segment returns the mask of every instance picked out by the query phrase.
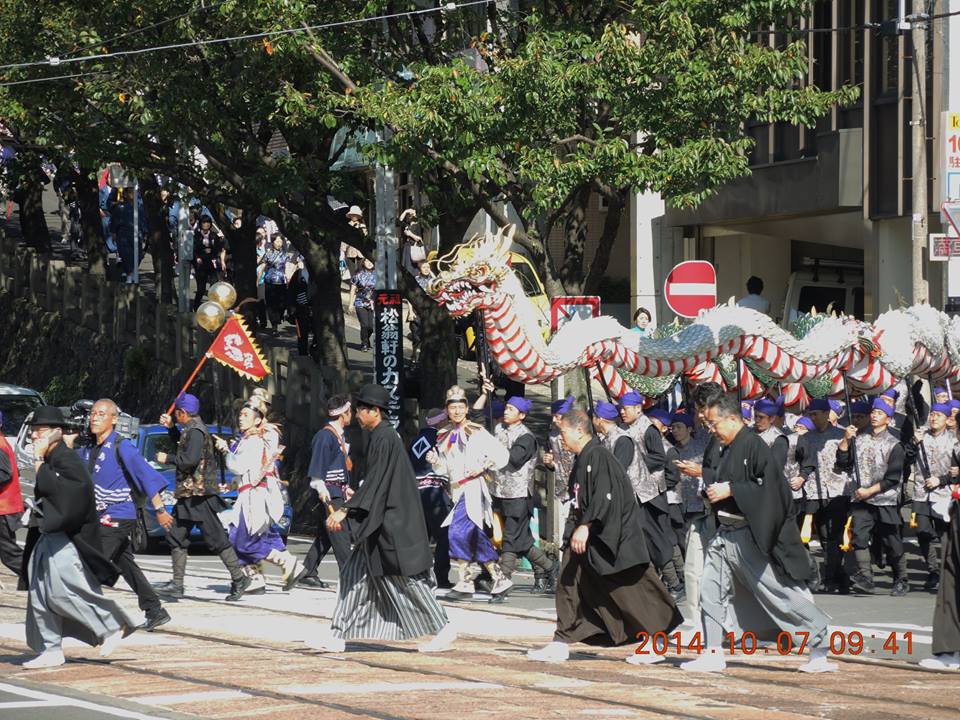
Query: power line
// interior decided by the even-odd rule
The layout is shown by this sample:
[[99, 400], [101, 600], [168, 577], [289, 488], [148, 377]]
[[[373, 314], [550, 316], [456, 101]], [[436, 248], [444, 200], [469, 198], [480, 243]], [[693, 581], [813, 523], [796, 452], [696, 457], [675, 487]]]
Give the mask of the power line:
[[7, 87], [12, 86], [46, 82], [51, 81], [91, 76], [108, 75], [112, 73], [105, 71], [91, 71], [72, 74], [29, 79], [14, 81], [8, 81], [0, 82], [0, 87]]
[[344, 27], [346, 26], [446, 11], [451, 11], [479, 5], [487, 5], [497, 0], [472, 0], [461, 3], [449, 2], [439, 7], [340, 21], [324, 24], [261, 32], [222, 38], [214, 38], [156, 46], [66, 58], [50, 57], [42, 61], [9, 64], [0, 66], [0, 71], [42, 66], [53, 66], [150, 53], [240, 41], [279, 37], [298, 33]]

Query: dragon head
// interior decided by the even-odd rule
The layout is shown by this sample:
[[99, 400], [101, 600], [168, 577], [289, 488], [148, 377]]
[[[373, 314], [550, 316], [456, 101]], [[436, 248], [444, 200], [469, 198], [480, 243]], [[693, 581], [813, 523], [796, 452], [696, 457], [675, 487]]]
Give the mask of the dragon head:
[[447, 254], [433, 261], [435, 277], [427, 284], [426, 291], [454, 317], [467, 316], [480, 306], [485, 295], [498, 289], [509, 272], [509, 253], [515, 230], [514, 224], [498, 230], [496, 235], [474, 235], [470, 240], [456, 246]]

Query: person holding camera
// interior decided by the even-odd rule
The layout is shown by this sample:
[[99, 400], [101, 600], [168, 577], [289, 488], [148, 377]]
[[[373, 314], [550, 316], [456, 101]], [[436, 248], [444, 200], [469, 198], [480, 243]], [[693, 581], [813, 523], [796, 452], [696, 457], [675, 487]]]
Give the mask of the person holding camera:
[[[88, 420], [88, 428], [92, 438], [81, 447], [75, 447], [92, 477], [104, 553], [117, 565], [125, 581], [137, 595], [139, 607], [145, 614], [146, 620], [142, 628], [149, 632], [171, 620], [170, 615], [163, 607], [159, 597], [134, 559], [131, 536], [138, 523], [138, 496], [148, 499], [155, 510], [158, 522], [167, 531], [173, 526], [173, 518], [166, 510], [160, 495], [166, 488], [166, 480], [145, 459], [128, 439], [120, 437], [116, 429], [119, 413], [117, 405], [111, 399], [100, 399], [91, 408]], [[77, 435], [65, 435], [64, 440], [70, 447], [77, 444]]]
[[[182, 393], [175, 401], [174, 417], [163, 413], [159, 422], [168, 428], [169, 438], [178, 446], [175, 454], [157, 452], [156, 459], [161, 464], [174, 464], [176, 472], [175, 495], [177, 499], [173, 514], [173, 524], [167, 532], [167, 541], [170, 546], [173, 575], [171, 580], [155, 588], [161, 595], [176, 599], [184, 597], [184, 580], [192, 527], [199, 526], [204, 540], [210, 550], [217, 553], [231, 576], [232, 583], [227, 600], [238, 601], [252, 582], [243, 571], [236, 553], [218, 516], [227, 506], [220, 496], [214, 442], [209, 431], [199, 415], [200, 405], [198, 398], [190, 394]], [[183, 427], [180, 431], [174, 421]]]
[[93, 483], [80, 457], [66, 446], [62, 435], [70, 423], [58, 407], [43, 406], [36, 409], [28, 421], [35, 460], [36, 476], [25, 547], [21, 587], [29, 591], [25, 627], [27, 645], [40, 655], [22, 664], [29, 669], [56, 667], [65, 663], [62, 647], [63, 637], [73, 637], [92, 646], [99, 646], [102, 658], [110, 655], [123, 637], [136, 629], [136, 623], [119, 603], [103, 594], [101, 585], [113, 586], [120, 572], [103, 551]]

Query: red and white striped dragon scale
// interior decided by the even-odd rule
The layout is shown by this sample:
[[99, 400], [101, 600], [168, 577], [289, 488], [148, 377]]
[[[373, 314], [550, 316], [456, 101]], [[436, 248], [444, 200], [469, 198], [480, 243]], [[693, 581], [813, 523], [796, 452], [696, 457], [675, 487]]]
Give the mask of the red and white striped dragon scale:
[[[801, 339], [791, 334], [760, 313], [728, 303], [703, 312], [675, 335], [659, 339], [642, 338], [609, 316], [568, 322], [547, 341], [543, 338], [541, 314], [525, 295], [519, 280], [508, 264], [514, 228], [508, 225], [495, 235], [475, 236], [435, 262], [436, 276], [428, 285], [428, 292], [456, 318], [482, 308], [490, 352], [506, 376], [523, 383], [546, 383], [578, 367], [587, 367], [617, 398], [630, 389], [617, 368], [652, 378], [683, 373], [694, 382], [722, 380], [713, 360], [722, 355], [748, 359], [779, 382], [788, 405], [806, 405], [807, 395], [801, 383], [829, 374], [832, 395], [843, 395], [844, 376], [852, 393], [878, 393], [911, 375], [949, 383], [960, 392], [960, 318], [952, 318], [926, 304], [882, 313], [872, 325], [848, 316], [828, 316]], [[768, 389], [742, 364], [741, 387], [745, 398], [762, 396]]]

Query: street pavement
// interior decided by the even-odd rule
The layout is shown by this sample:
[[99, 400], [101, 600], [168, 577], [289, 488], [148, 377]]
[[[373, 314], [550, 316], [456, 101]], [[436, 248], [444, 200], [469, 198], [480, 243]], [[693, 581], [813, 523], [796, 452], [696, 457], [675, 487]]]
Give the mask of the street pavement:
[[[750, 656], [738, 646], [725, 676], [689, 675], [676, 668], [680, 660], [695, 658], [690, 635], [682, 636], [683, 653], [677, 654], [672, 636], [664, 664], [637, 668], [622, 661], [637, 645], [612, 650], [577, 646], [569, 663], [544, 665], [527, 661], [523, 652], [551, 640], [554, 619], [553, 598], [530, 595], [530, 574], [519, 573], [517, 586], [504, 603], [442, 602], [461, 635], [453, 651], [440, 655], [417, 654], [414, 643], [349, 642], [344, 654], [322, 656], [302, 643], [328, 626], [335, 603], [336, 565], [331, 557], [321, 565], [321, 576], [332, 585], [328, 590], [299, 588], [283, 593], [277, 568], [268, 568], [268, 593], [232, 603], [223, 601], [230, 581], [219, 559], [197, 550], [188, 563], [187, 599], [166, 605], [174, 620], [154, 633], [135, 632], [108, 660], [100, 659], [96, 650], [69, 640], [64, 646], [69, 662], [60, 668], [26, 671], [18, 665], [31, 656], [24, 643], [25, 594], [9, 591], [14, 579], [4, 570], [0, 578], [9, 590], [0, 594], [0, 717], [16, 720], [64, 717], [64, 703], [71, 706], [70, 717], [179, 717], [236, 718], [268, 715], [274, 720], [309, 717], [440, 718], [477, 719], [570, 717], [799, 718], [813, 717], [874, 718], [957, 718], [960, 696], [956, 673], [935, 673], [918, 668], [917, 661], [928, 656], [934, 595], [919, 590], [924, 575], [912, 567], [913, 591], [907, 597], [817, 595], [817, 603], [832, 616], [837, 645], [859, 633], [867, 640], [862, 654], [840, 654], [840, 673], [812, 676], [794, 672], [800, 661], [795, 652], [782, 656], [774, 645], [762, 645]], [[159, 554], [137, 557], [151, 581], [168, 579], [169, 557]], [[116, 589], [106, 589], [136, 615], [136, 599], [120, 580]], [[302, 556], [310, 538], [290, 538], [293, 552]], [[897, 653], [881, 648], [892, 633], [897, 640]]]

